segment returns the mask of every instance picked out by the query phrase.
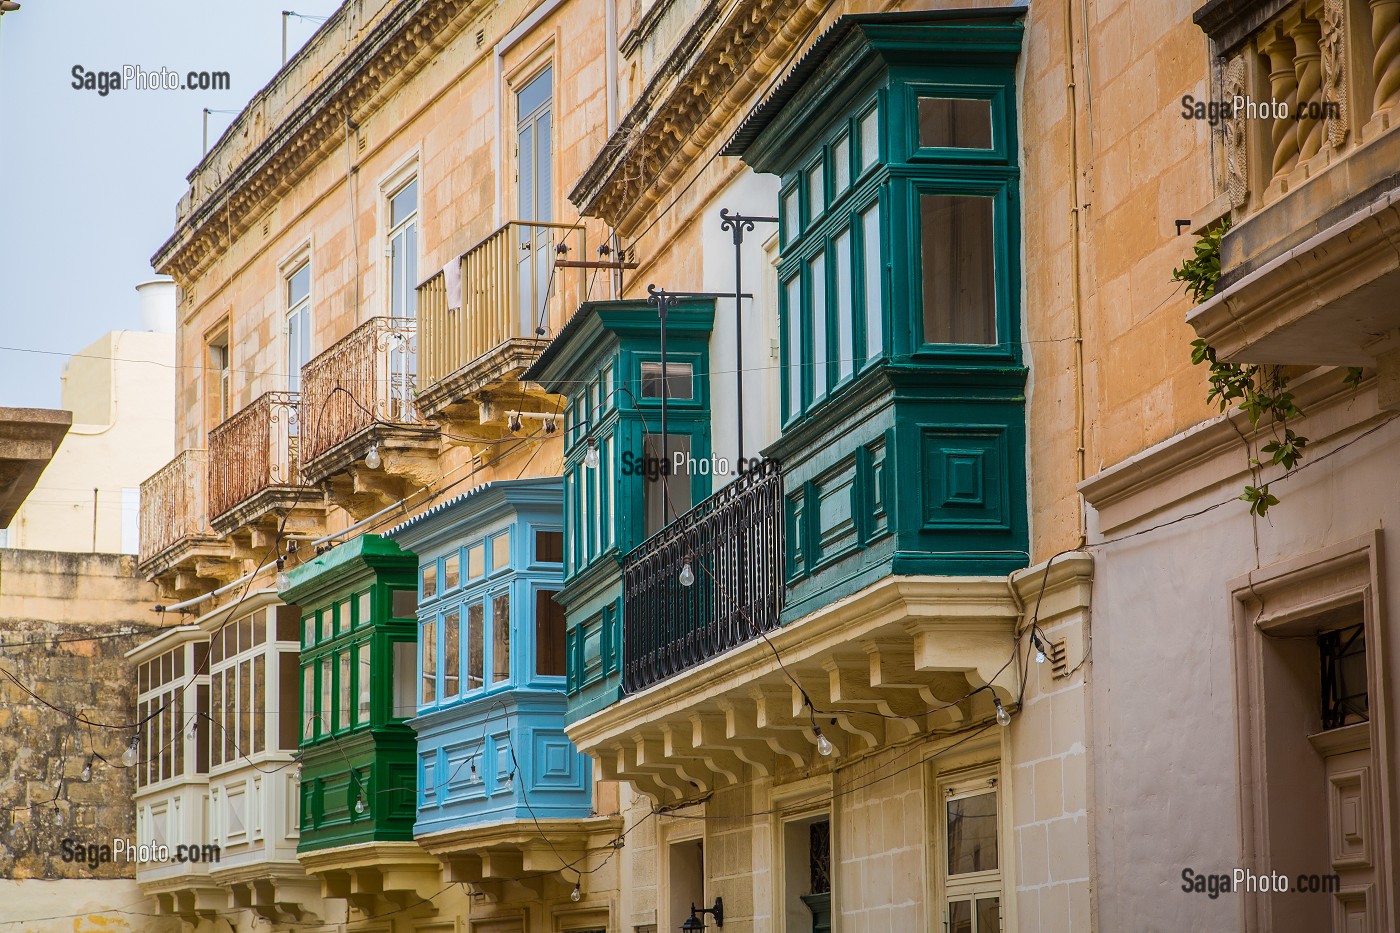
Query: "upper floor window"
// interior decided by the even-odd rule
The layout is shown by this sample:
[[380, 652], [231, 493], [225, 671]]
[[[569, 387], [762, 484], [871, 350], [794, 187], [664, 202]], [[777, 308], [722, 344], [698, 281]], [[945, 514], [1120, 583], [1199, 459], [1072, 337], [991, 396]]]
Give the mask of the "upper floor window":
[[[204, 773], [208, 766], [207, 755], [197, 743], [207, 737], [208, 684], [197, 682], [197, 673], [204, 660], [205, 645], [201, 642], [193, 642], [170, 649], [139, 665], [137, 669], [138, 716], [143, 725], [137, 735], [139, 757], [136, 772], [138, 786], [144, 787], [191, 773]], [[190, 749], [199, 749], [192, 762], [188, 753]]]
[[524, 85], [516, 94], [517, 133], [517, 201], [518, 219], [527, 222], [518, 228], [519, 250], [517, 254], [521, 319], [518, 323], [521, 334], [530, 334], [547, 323], [546, 305], [553, 271], [554, 206], [552, 142], [552, 67], [547, 67]]
[[1016, 361], [1013, 343], [1015, 159], [1011, 140], [1010, 85], [909, 83], [893, 80], [891, 85], [836, 116], [816, 143], [787, 161], [779, 201], [783, 247], [778, 269], [784, 421], [797, 419], [889, 356], [936, 364]]
[[311, 312], [310, 291], [311, 267], [309, 262], [304, 262], [285, 278], [286, 301], [287, 375], [287, 389], [296, 392], [300, 390], [302, 369], [310, 359], [310, 316]]
[[226, 623], [210, 637], [209, 652], [211, 707], [210, 763], [213, 768], [237, 764], [252, 756], [279, 749], [293, 751], [298, 745], [296, 722], [299, 611], [295, 607], [281, 606], [254, 612]]
[[229, 335], [226, 328], [208, 339], [206, 351], [206, 377], [205, 381], [208, 419], [208, 428], [213, 429], [231, 416], [231, 356]]
[[418, 184], [415, 176], [390, 194], [388, 201], [389, 227], [387, 250], [390, 265], [389, 284], [389, 314], [393, 317], [415, 317], [417, 308], [418, 260], [417, 227], [418, 201]]
[[941, 860], [943, 866], [944, 920], [949, 933], [998, 933], [1001, 929], [1002, 905], [1001, 853], [999, 843], [999, 791], [996, 780], [987, 771], [976, 776], [941, 784], [942, 809]]

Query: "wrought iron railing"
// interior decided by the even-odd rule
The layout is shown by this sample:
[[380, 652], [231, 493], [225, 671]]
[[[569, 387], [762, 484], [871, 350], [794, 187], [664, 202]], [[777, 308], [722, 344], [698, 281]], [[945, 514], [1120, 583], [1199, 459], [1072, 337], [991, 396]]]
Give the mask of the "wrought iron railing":
[[271, 487], [299, 485], [300, 481], [298, 460], [299, 424], [299, 394], [294, 392], [268, 392], [209, 432], [209, 483], [211, 516], [218, 517], [249, 500], [258, 493]]
[[370, 319], [308, 363], [302, 370], [301, 463], [308, 463], [375, 423], [417, 424], [415, 406], [417, 359], [417, 319], [379, 317]]
[[776, 461], [765, 461], [698, 505], [632, 551], [624, 560], [623, 687], [626, 693], [635, 693], [778, 627], [785, 594], [781, 471]]
[[214, 533], [209, 524], [206, 506], [206, 481], [208, 473], [208, 452], [203, 449], [189, 449], [179, 454], [142, 484], [140, 488], [140, 537], [138, 553], [140, 563], [145, 564], [183, 539], [204, 536], [212, 537]]
[[[419, 312], [421, 323], [421, 385], [429, 387], [478, 359], [510, 338], [537, 336], [537, 328], [552, 334], [563, 324], [586, 296], [584, 269], [555, 267], [556, 258], [567, 256], [590, 258], [586, 249], [586, 231], [582, 224], [548, 223], [509, 221], [460, 257], [460, 294], [449, 303], [447, 277], [442, 270], [419, 286]], [[563, 255], [556, 250], [561, 245], [568, 249]]]

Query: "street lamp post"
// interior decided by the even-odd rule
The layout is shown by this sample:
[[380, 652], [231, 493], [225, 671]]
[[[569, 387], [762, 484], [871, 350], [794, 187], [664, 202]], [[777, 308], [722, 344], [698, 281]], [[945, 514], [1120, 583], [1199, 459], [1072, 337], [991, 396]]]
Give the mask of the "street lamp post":
[[[732, 297], [727, 293], [703, 292], [671, 292], [648, 283], [648, 302], [657, 305], [660, 325], [659, 334], [661, 381], [661, 465], [663, 488], [663, 528], [669, 524], [669, 499], [670, 485], [669, 478], [668, 395], [669, 391], [667, 363], [667, 314], [671, 306], [681, 299], [715, 299]], [[734, 296], [738, 299], [753, 296], [736, 292]]]
[[743, 392], [742, 385], [744, 376], [742, 326], [742, 245], [745, 233], [754, 231], [756, 223], [778, 223], [779, 217], [734, 215], [725, 208], [720, 209], [721, 229], [731, 232], [735, 251], [735, 285], [733, 297], [735, 301], [737, 406], [737, 462], [742, 466], [744, 462]]

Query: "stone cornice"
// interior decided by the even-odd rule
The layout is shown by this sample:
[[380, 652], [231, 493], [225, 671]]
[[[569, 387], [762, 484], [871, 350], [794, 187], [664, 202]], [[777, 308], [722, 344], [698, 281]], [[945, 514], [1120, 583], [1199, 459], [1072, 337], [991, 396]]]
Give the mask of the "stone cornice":
[[544, 848], [553, 844], [565, 849], [590, 848], [595, 837], [613, 838], [624, 828], [621, 816], [600, 816], [577, 819], [546, 818], [537, 821], [513, 820], [488, 825], [473, 825], [416, 836], [414, 842], [425, 851], [434, 855], [449, 856], [502, 848]]
[[764, 80], [781, 66], [826, 5], [822, 0], [739, 0], [723, 19], [706, 20], [715, 5], [710, 3], [667, 60], [674, 63], [658, 72], [569, 196], [582, 215], [599, 217], [626, 234], [636, 227], [642, 215], [670, 190], [714, 142], [722, 129], [734, 123]]
[[[1099, 532], [1103, 535], [1220, 484], [1236, 481], [1249, 474], [1243, 438], [1254, 447], [1272, 437], [1272, 425], [1264, 422], [1254, 429], [1242, 411], [1234, 408], [1163, 441], [1081, 482], [1077, 487], [1089, 505], [1099, 512]], [[1377, 407], [1374, 378], [1367, 379], [1355, 392], [1342, 382], [1340, 371], [1323, 366], [1292, 382], [1290, 389], [1306, 417], [1294, 427], [1312, 442], [1299, 466], [1305, 466], [1324, 442], [1345, 430], [1375, 425], [1391, 415]], [[1266, 469], [1265, 481], [1277, 479], [1278, 468]]]
[[[265, 212], [269, 201], [280, 196], [345, 139], [347, 121], [362, 121], [407, 80], [456, 32], [484, 5], [486, 0], [402, 0], [363, 35], [333, 70], [275, 126], [260, 127], [261, 113], [253, 113], [277, 84], [277, 79], [244, 110], [234, 125], [245, 125], [241, 134], [230, 129], [190, 176], [191, 188], [181, 200], [177, 229], [152, 257], [152, 267], [185, 282], [200, 272]], [[260, 129], [266, 134], [245, 152], [239, 143]]]

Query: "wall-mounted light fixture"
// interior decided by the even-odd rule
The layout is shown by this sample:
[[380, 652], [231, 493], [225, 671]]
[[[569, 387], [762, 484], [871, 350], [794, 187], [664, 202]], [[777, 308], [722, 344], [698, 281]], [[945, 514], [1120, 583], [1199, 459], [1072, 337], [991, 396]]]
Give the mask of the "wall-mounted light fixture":
[[709, 914], [713, 916], [716, 927], [723, 927], [723, 906], [722, 897], [716, 896], [713, 908], [698, 908], [692, 903], [690, 910], [690, 916], [683, 924], [681, 928], [682, 933], [696, 933], [706, 928], [701, 917], [705, 914]]

